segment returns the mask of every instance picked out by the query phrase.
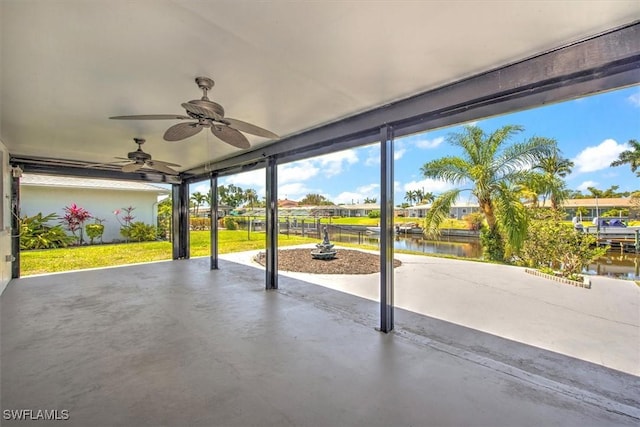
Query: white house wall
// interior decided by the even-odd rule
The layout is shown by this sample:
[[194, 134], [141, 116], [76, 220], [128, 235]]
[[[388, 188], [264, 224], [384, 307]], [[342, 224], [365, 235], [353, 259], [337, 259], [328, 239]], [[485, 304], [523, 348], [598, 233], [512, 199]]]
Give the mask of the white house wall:
[[9, 163], [9, 154], [5, 145], [0, 140], [0, 166], [2, 205], [0, 208], [0, 214], [1, 218], [0, 223], [0, 294], [2, 293], [11, 279], [11, 208], [11, 175]]
[[[102, 223], [105, 227], [103, 241], [108, 242], [123, 240], [120, 231], [121, 226], [113, 212], [129, 206], [136, 208], [132, 213], [135, 222], [141, 221], [147, 224], [157, 225], [157, 193], [129, 190], [94, 189], [61, 187], [49, 187], [21, 185], [21, 216], [32, 216], [38, 213], [45, 215], [54, 213], [62, 217], [64, 213], [64, 207], [73, 203], [87, 210], [94, 216], [106, 220]], [[85, 224], [93, 223], [93, 220], [88, 220]], [[89, 241], [85, 232], [85, 241]]]

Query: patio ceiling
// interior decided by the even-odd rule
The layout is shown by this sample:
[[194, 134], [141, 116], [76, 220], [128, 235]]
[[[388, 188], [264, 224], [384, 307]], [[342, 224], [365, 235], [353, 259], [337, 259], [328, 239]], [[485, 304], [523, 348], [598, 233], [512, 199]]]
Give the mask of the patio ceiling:
[[[571, 1], [390, 1], [296, 2], [273, 0], [264, 2], [153, 0], [146, 1], [22, 0], [0, 0], [1, 34], [0, 139], [20, 164], [51, 165], [51, 170], [111, 161], [135, 149], [133, 137], [147, 138], [143, 148], [156, 159], [178, 163], [184, 177], [252, 161], [258, 152], [275, 153], [313, 145], [312, 137], [327, 142], [327, 137], [312, 134], [326, 124], [343, 123], [345, 118], [381, 109], [398, 102], [537, 55], [637, 21], [640, 17], [637, 0], [575, 2]], [[208, 96], [225, 108], [226, 116], [257, 124], [282, 136], [280, 143], [249, 135], [252, 146], [247, 152], [227, 145], [206, 131], [179, 143], [163, 142], [162, 133], [178, 120], [126, 121], [109, 120], [109, 116], [143, 114], [185, 114], [180, 104], [202, 96], [193, 79], [200, 75], [212, 77], [217, 83]], [[525, 108], [548, 99], [532, 99], [511, 108]], [[342, 137], [340, 126], [326, 128], [334, 137]], [[609, 83], [601, 88], [630, 83], [628, 79]], [[151, 174], [134, 174], [139, 179], [159, 179]], [[536, 72], [554, 72], [540, 64]], [[387, 118], [370, 115], [369, 119], [379, 119], [382, 126]], [[575, 96], [575, 92], [557, 95], [552, 101], [564, 96]]]

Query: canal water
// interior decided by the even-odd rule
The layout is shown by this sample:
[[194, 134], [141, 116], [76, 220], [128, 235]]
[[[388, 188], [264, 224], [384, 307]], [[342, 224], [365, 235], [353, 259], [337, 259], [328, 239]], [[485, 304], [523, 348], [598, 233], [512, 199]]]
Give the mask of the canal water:
[[[419, 236], [396, 236], [394, 248], [400, 250], [407, 250], [417, 252], [454, 255], [460, 257], [482, 259], [482, 251], [479, 241], [473, 238], [459, 238], [455, 241], [451, 240], [429, 240]], [[611, 251], [590, 265], [585, 273], [593, 275], [599, 275], [632, 280], [640, 280], [640, 256], [632, 253], [621, 253], [617, 251]], [[331, 234], [331, 241], [336, 243], [341, 242], [375, 245], [379, 245], [379, 236], [368, 234], [364, 232], [349, 233], [345, 232], [335, 233]]]

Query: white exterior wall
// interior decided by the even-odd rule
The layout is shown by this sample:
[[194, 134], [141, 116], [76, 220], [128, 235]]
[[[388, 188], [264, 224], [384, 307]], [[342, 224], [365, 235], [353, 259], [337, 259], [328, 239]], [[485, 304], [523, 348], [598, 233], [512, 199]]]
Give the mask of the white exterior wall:
[[2, 293], [11, 279], [12, 266], [11, 259], [12, 254], [11, 249], [11, 175], [9, 163], [9, 154], [5, 145], [0, 140], [0, 189], [1, 199], [0, 214], [1, 218], [0, 223], [0, 294]]
[[[45, 215], [55, 213], [60, 217], [64, 216], [64, 207], [69, 206], [73, 203], [89, 211], [92, 215], [105, 220], [102, 224], [105, 226], [103, 242], [120, 241], [124, 239], [120, 234], [121, 226], [113, 212], [117, 209], [121, 210], [125, 207], [132, 206], [136, 208], [131, 214], [135, 217], [134, 222], [142, 221], [146, 224], [157, 225], [157, 193], [145, 191], [79, 188], [65, 187], [50, 187], [22, 185], [20, 189], [20, 195], [21, 217], [34, 215], [38, 213]], [[94, 223], [91, 219], [84, 224]], [[89, 242], [85, 232], [85, 241]]]

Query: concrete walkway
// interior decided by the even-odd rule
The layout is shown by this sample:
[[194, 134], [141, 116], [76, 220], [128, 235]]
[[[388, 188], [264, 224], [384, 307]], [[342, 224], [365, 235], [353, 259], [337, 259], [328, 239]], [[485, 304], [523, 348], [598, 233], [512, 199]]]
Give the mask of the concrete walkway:
[[[400, 308], [586, 361], [634, 375], [640, 376], [640, 288], [634, 282], [603, 277], [591, 277], [592, 289], [584, 289], [527, 274], [523, 268], [415, 255], [395, 254], [403, 264], [395, 270], [395, 306]], [[281, 275], [291, 277], [376, 301], [379, 297], [379, 274], [361, 275], [318, 275], [280, 271]], [[252, 260], [258, 251], [220, 255], [222, 259], [263, 268]]]

